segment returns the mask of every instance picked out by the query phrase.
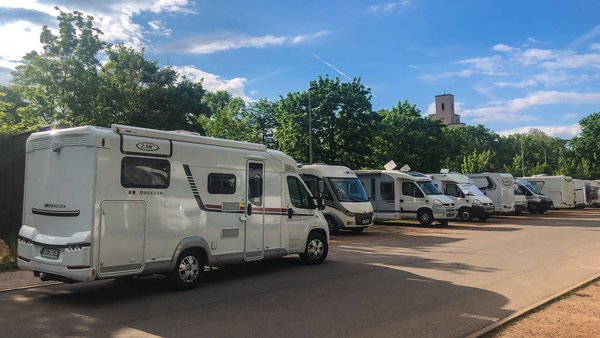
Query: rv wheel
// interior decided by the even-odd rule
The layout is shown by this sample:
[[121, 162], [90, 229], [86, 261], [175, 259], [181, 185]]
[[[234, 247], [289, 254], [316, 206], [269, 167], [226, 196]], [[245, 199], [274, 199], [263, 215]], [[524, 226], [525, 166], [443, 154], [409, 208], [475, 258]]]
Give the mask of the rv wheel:
[[423, 210], [425, 211], [419, 211], [417, 215], [417, 218], [421, 225], [426, 226], [430, 226], [434, 220], [431, 212], [427, 210]]
[[186, 290], [193, 289], [200, 282], [201, 276], [204, 270], [205, 262], [197, 250], [185, 250], [179, 257], [174, 269], [167, 275], [167, 279], [171, 287], [175, 290]]
[[486, 222], [487, 220], [490, 216], [487, 214], [484, 216], [479, 217], [479, 220], [483, 222]]
[[528, 211], [532, 214], [538, 213], [540, 211], [537, 205], [535, 204], [532, 204], [528, 205]]
[[330, 234], [338, 234], [339, 232], [339, 228], [334, 218], [330, 216], [326, 216], [326, 220], [328, 224]]
[[447, 226], [449, 225], [449, 221], [447, 220], [441, 220], [440, 223], [441, 226]]
[[470, 221], [472, 220], [472, 216], [471, 211], [469, 208], [463, 208], [459, 210], [459, 215], [461, 220], [464, 221]]
[[322, 233], [313, 231], [309, 235], [306, 245], [304, 253], [299, 255], [302, 263], [310, 265], [314, 265], [322, 263], [325, 259], [328, 253], [328, 243], [325, 236]]

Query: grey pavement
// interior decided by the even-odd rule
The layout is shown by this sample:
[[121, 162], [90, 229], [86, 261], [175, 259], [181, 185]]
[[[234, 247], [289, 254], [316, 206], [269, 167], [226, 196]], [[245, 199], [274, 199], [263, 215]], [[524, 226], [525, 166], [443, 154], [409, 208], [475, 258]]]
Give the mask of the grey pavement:
[[[321, 266], [301, 266], [295, 257], [223, 268], [206, 273], [204, 282], [199, 288], [185, 292], [169, 292], [161, 278], [143, 278], [126, 281], [100, 281], [91, 283], [65, 284], [0, 293], [0, 322], [4, 336], [76, 336], [265, 337], [462, 337], [579, 282], [600, 273], [600, 209], [554, 211], [542, 216], [497, 217], [484, 223], [452, 223], [447, 227], [423, 227], [406, 222], [375, 226], [360, 235], [346, 234], [332, 237], [330, 258]], [[0, 285], [5, 277], [0, 273]]]

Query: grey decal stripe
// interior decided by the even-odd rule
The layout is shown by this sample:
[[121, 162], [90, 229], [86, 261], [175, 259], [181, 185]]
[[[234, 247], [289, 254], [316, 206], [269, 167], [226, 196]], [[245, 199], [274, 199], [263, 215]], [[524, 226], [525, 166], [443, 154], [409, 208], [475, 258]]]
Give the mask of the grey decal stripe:
[[202, 200], [196, 187], [196, 185], [190, 169], [189, 165], [185, 164], [183, 166], [190, 188], [199, 208], [204, 211], [208, 211]]

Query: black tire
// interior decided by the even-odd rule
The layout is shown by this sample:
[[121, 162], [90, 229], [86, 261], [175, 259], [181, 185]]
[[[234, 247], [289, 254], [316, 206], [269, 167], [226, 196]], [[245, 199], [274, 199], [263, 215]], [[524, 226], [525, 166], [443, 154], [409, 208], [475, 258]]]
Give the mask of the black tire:
[[544, 214], [545, 212], [545, 210], [540, 210], [539, 209], [538, 214]]
[[449, 221], [447, 220], [440, 220], [439, 222], [441, 226], [447, 226], [449, 225]]
[[459, 213], [459, 218], [463, 221], [471, 221], [472, 219], [472, 214], [471, 209], [467, 207], [462, 207], [464, 208], [459, 209], [458, 215]]
[[535, 204], [529, 204], [527, 208], [529, 212], [529, 213], [533, 214], [538, 213], [542, 210]]
[[349, 229], [353, 232], [351, 233], [358, 234], [365, 230], [365, 228], [351, 228]]
[[517, 216], [521, 215], [522, 211], [520, 210], [515, 210], [515, 212], [513, 214]]
[[167, 280], [171, 288], [178, 291], [194, 289], [198, 284], [204, 271], [205, 263], [204, 258], [198, 250], [186, 250], [180, 254], [180, 255], [173, 270], [168, 273]]
[[309, 235], [306, 244], [304, 253], [301, 253], [299, 256], [302, 264], [311, 265], [315, 265], [319, 264], [323, 262], [327, 256], [328, 252], [328, 243], [326, 237], [321, 232], [312, 231]]
[[479, 220], [482, 222], [486, 222], [489, 218], [490, 217], [487, 213], [486, 215], [479, 217]]
[[339, 227], [336, 221], [333, 217], [329, 216], [327, 216], [325, 217], [329, 227], [330, 236], [331, 234], [335, 235], [339, 234]]
[[427, 210], [422, 210], [417, 213], [417, 218], [421, 225], [424, 226], [430, 226], [432, 223], [434, 219], [432, 214], [431, 211]]

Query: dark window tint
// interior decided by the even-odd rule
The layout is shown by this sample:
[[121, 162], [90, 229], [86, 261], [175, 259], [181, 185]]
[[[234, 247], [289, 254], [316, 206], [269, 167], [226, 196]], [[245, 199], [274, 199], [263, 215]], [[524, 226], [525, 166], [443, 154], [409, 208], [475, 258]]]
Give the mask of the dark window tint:
[[382, 200], [394, 200], [394, 182], [392, 181], [390, 182], [381, 182], [380, 185], [380, 193]]
[[263, 188], [263, 163], [249, 163], [248, 178], [248, 195], [249, 201], [253, 204], [257, 206], [262, 206]]
[[312, 198], [308, 192], [297, 177], [289, 176], [288, 175], [287, 180], [289, 192], [291, 202], [294, 207], [306, 209], [310, 209], [314, 208], [314, 204], [312, 202]]
[[455, 184], [447, 184], [446, 186], [446, 190], [445, 194], [451, 196], [457, 197], [461, 197], [461, 192], [457, 185]]
[[210, 194], [234, 194], [236, 190], [236, 179], [235, 175], [231, 174], [217, 173], [212, 173], [208, 175], [208, 183], [207, 187]]
[[376, 185], [374, 177], [373, 179], [372, 177], [370, 181], [371, 187], [371, 198], [372, 200], [376, 200]]
[[304, 182], [309, 189], [313, 196], [318, 196], [318, 182], [319, 178], [315, 176], [306, 174], [300, 174], [301, 177]]
[[163, 189], [169, 187], [170, 177], [170, 162], [166, 160], [131, 157], [126, 157], [122, 159], [121, 178], [121, 186], [128, 188], [150, 188]]
[[417, 196], [416, 190], [418, 189], [414, 183], [410, 182], [402, 182], [402, 194], [406, 196], [410, 196], [415, 197]]

